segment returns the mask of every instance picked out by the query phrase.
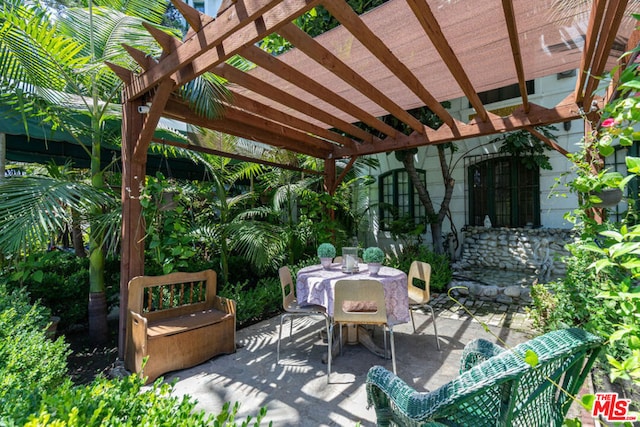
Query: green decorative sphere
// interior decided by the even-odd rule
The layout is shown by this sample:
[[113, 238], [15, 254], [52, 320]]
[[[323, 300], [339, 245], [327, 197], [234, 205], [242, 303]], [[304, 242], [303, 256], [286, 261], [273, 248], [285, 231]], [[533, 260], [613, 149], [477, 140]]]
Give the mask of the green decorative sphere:
[[318, 246], [317, 253], [318, 257], [323, 258], [334, 258], [336, 254], [336, 250], [334, 246], [330, 243], [323, 243]]
[[363, 257], [363, 261], [367, 263], [382, 263], [385, 259], [385, 254], [380, 248], [376, 247], [370, 247], [364, 250]]

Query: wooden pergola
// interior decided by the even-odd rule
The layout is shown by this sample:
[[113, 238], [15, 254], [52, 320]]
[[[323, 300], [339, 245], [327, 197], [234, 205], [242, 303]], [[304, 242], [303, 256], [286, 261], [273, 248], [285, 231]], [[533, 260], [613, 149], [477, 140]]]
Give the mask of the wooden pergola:
[[[580, 2], [515, 0], [392, 0], [359, 17], [344, 0], [233, 0], [223, 3], [215, 20], [177, 0], [172, 0], [191, 28], [182, 41], [151, 26], [146, 27], [164, 50], [158, 59], [125, 45], [140, 69], [133, 71], [109, 64], [124, 83], [122, 158], [123, 166], [122, 202], [123, 206], [120, 324], [120, 358], [124, 352], [127, 282], [144, 271], [144, 231], [138, 195], [145, 176], [148, 147], [161, 116], [319, 158], [325, 161], [325, 188], [332, 193], [342, 177], [336, 174], [336, 159], [349, 159], [349, 167], [358, 156], [447, 142], [527, 128], [563, 154], [567, 152], [537, 133], [533, 127], [580, 118], [602, 106], [603, 100], [593, 95], [603, 73], [611, 68], [625, 49], [634, 24], [626, 0], [598, 0]], [[225, 117], [210, 120], [195, 114], [174, 91], [203, 73], [213, 73], [226, 79], [233, 98], [225, 104]], [[554, 107], [545, 107], [529, 102], [525, 81], [578, 69], [576, 89]], [[518, 83], [522, 105], [505, 118], [491, 113], [484, 106], [478, 93]], [[290, 22], [318, 5], [324, 7], [342, 25], [313, 39]], [[255, 45], [270, 33], [277, 33], [289, 41], [295, 48], [275, 58]], [[476, 113], [472, 119], [455, 118], [439, 103], [465, 96]], [[432, 110], [444, 123], [438, 130], [429, 129], [406, 111], [423, 105]], [[414, 131], [409, 135], [402, 134], [378, 118], [391, 114]], [[246, 73], [225, 62], [234, 55], [240, 55], [257, 66]], [[199, 145], [185, 148], [225, 155], [211, 147]], [[375, 135], [354, 124], [363, 123], [375, 130]], [[148, 113], [139, 113], [139, 107], [149, 106]]]

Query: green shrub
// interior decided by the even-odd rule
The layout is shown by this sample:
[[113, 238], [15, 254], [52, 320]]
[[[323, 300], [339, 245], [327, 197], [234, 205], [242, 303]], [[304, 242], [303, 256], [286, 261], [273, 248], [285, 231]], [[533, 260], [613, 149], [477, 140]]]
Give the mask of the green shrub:
[[[45, 425], [64, 425], [70, 427], [119, 426], [235, 426], [235, 417], [239, 407], [237, 403], [231, 408], [230, 403], [225, 403], [220, 414], [215, 415], [195, 410], [196, 400], [187, 395], [180, 398], [171, 395], [173, 388], [172, 384], [154, 383], [150, 389], [143, 389], [143, 381], [135, 374], [122, 379], [109, 380], [100, 377], [90, 384], [83, 386], [74, 386], [68, 382], [44, 396], [38, 411], [31, 416], [25, 427], [33, 427]], [[241, 426], [253, 425], [258, 426], [266, 414], [264, 407], [253, 421], [251, 416], [242, 422]]]
[[[582, 250], [584, 242], [576, 245], [572, 245], [572, 255], [565, 260], [567, 270], [564, 277], [556, 281], [543, 285], [537, 285], [532, 288], [532, 306], [528, 309], [536, 327], [545, 332], [562, 328], [573, 327], [578, 327], [603, 337], [610, 337], [618, 327], [623, 317], [624, 302], [603, 298], [603, 292], [615, 291], [619, 292], [624, 285], [617, 275], [597, 270], [592, 264], [598, 259], [594, 252]], [[606, 353], [615, 357], [622, 357], [628, 352], [620, 342], [607, 341]]]
[[426, 262], [431, 265], [431, 270], [430, 289], [434, 292], [441, 292], [445, 291], [447, 286], [452, 280], [452, 273], [450, 260], [446, 255], [434, 253], [424, 246], [411, 246], [398, 255], [390, 255], [388, 265], [408, 273], [411, 264], [414, 260]]
[[[0, 274], [0, 283], [4, 283], [10, 291], [25, 287], [32, 298], [31, 302], [39, 301], [50, 310], [52, 315], [61, 316], [60, 328], [64, 328], [73, 324], [83, 324], [87, 322], [88, 314], [89, 274], [88, 267], [89, 263], [88, 258], [80, 258], [69, 252], [59, 251], [33, 253], [25, 260], [16, 263], [11, 267], [6, 267]], [[105, 276], [107, 299], [111, 307], [118, 304], [119, 296], [119, 259], [108, 258], [105, 264]]]
[[[195, 411], [196, 401], [188, 395], [181, 398], [171, 396], [173, 385], [156, 383], [150, 388], [143, 389], [143, 380], [135, 374], [122, 379], [109, 380], [101, 376], [88, 385], [76, 386], [68, 379], [66, 362], [69, 351], [63, 337], [53, 341], [47, 337], [45, 330], [49, 317], [49, 310], [37, 304], [31, 305], [28, 294], [23, 290], [8, 292], [5, 286], [0, 283], [0, 426], [41, 426], [45, 425], [84, 426], [161, 426], [235, 426], [235, 417], [239, 406], [225, 404], [220, 414], [213, 415]], [[254, 421], [249, 416], [241, 425], [259, 425], [266, 412], [264, 407]]]
[[281, 311], [282, 307], [282, 297], [279, 279], [274, 277], [260, 279], [252, 288], [248, 282], [229, 284], [224, 284], [218, 293], [222, 296], [235, 300], [237, 305], [236, 319], [239, 327], [243, 327], [273, 316]]
[[11, 424], [10, 420], [15, 420], [35, 410], [41, 397], [46, 391], [55, 389], [64, 382], [67, 377], [66, 359], [69, 352], [68, 347], [62, 338], [53, 341], [46, 336], [45, 328], [49, 320], [49, 310], [37, 304], [32, 305], [26, 292], [22, 290], [7, 291], [6, 287], [0, 283], [0, 425]]

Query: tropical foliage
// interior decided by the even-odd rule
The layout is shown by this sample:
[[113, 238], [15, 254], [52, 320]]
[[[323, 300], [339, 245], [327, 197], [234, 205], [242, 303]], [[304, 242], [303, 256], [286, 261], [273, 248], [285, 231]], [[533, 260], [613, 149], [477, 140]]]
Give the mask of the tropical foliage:
[[[104, 144], [116, 146], [120, 138], [121, 94], [121, 80], [106, 66], [105, 61], [130, 69], [137, 67], [122, 45], [124, 44], [156, 56], [160, 51], [158, 45], [141, 23], [146, 22], [160, 26], [168, 4], [161, 0], [113, 1], [94, 0], [76, 7], [63, 8], [54, 16], [46, 3], [8, 0], [0, 8], [0, 102], [9, 106], [25, 127], [25, 133], [29, 134], [29, 119], [39, 119], [38, 125], [66, 132], [86, 153], [91, 165], [88, 181], [92, 187], [100, 190], [105, 188], [104, 172], [101, 168], [100, 152]], [[106, 338], [106, 314], [103, 307], [105, 284], [104, 280], [105, 232], [94, 220], [107, 207], [102, 205], [82, 206], [92, 214], [89, 230], [90, 289], [93, 296], [90, 300], [92, 314], [91, 335], [100, 342]], [[211, 75], [206, 75], [181, 88], [181, 95], [201, 114], [212, 118], [220, 109], [219, 101], [225, 94], [222, 84]], [[40, 228], [60, 225], [43, 217]], [[78, 204], [82, 199], [79, 194], [73, 194]], [[179, 34], [169, 28], [164, 28], [167, 32]], [[16, 241], [18, 236], [9, 236]], [[70, 200], [62, 204], [69, 206]]]
[[[538, 285], [534, 290], [534, 318], [540, 326], [547, 330], [567, 326], [579, 326], [608, 338], [605, 353], [611, 381], [622, 380], [640, 386], [640, 227], [638, 214], [640, 170], [640, 158], [627, 154], [625, 158], [627, 176], [604, 169], [605, 158], [615, 153], [616, 145], [624, 149], [637, 143], [640, 118], [640, 99], [636, 96], [640, 89], [640, 72], [637, 61], [629, 60], [629, 65], [620, 73], [618, 95], [603, 108], [600, 127], [584, 139], [581, 152], [574, 156], [576, 178], [568, 183], [570, 189], [579, 195], [579, 208], [565, 216], [574, 222], [580, 237], [569, 246], [572, 256], [566, 260], [568, 268], [565, 278], [546, 286]], [[625, 189], [627, 208], [620, 220], [616, 220], [612, 212], [596, 205], [600, 200], [592, 196], [591, 190], [611, 187]], [[627, 54], [632, 59], [638, 54], [636, 50]]]

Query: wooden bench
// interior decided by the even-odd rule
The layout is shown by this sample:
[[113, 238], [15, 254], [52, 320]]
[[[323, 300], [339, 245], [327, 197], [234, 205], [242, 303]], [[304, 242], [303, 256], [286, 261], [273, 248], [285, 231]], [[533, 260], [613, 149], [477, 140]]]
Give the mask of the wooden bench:
[[[188, 368], [202, 363], [219, 354], [235, 353], [236, 309], [235, 301], [217, 296], [217, 275], [212, 269], [196, 273], [173, 273], [161, 276], [141, 276], [131, 279], [128, 286], [128, 303], [127, 340], [125, 350], [125, 367], [132, 372], [141, 373], [147, 377], [146, 383], [152, 382], [160, 375], [170, 371]], [[144, 357], [148, 357], [147, 364], [143, 366]]]

